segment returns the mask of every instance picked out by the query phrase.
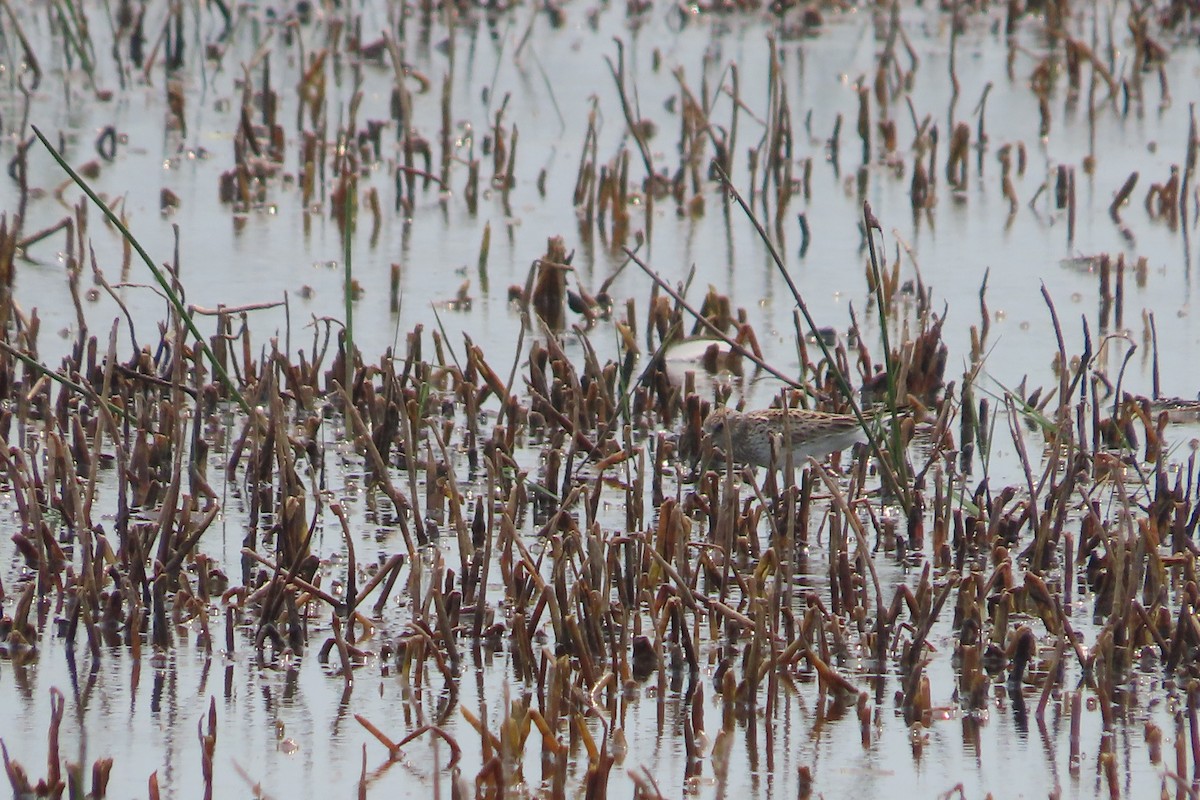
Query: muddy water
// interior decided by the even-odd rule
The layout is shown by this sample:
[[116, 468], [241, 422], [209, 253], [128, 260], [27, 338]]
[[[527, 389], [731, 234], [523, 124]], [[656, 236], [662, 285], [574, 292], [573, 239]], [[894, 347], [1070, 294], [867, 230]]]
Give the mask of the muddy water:
[[[784, 32], [776, 44], [792, 112], [796, 163], [811, 159], [811, 195], [792, 199], [775, 242], [818, 323], [845, 333], [853, 308], [875, 353], [879, 320], [869, 302], [860, 209], [867, 200], [883, 227], [884, 257], [933, 290], [933, 309], [947, 308], [948, 379], [966, 370], [984, 273], [992, 325], [981, 386], [998, 395], [1022, 381], [1052, 386], [1055, 339], [1042, 286], [1056, 304], [1069, 354], [1083, 350], [1085, 319], [1094, 344], [1102, 338], [1097, 254], [1147, 259], [1144, 280], [1125, 274], [1123, 322], [1129, 333], [1099, 355], [1115, 374], [1130, 344], [1138, 347], [1123, 381], [1127, 391], [1150, 394], [1152, 367], [1142, 311], [1156, 316], [1162, 394], [1195, 398], [1194, 349], [1200, 334], [1192, 315], [1194, 204], [1176, 228], [1146, 213], [1144, 193], [1184, 160], [1200, 54], [1163, 33], [1172, 103], [1163, 103], [1156, 74], [1147, 71], [1142, 103], [1100, 97], [1090, 116], [1086, 89], [1071, 109], [1060, 62], [1050, 98], [1051, 129], [1042, 136], [1030, 79], [1048, 47], [1036, 17], [1021, 20], [1010, 77], [1002, 8], [965, 13], [962, 32], [952, 37], [949, 13], [905, 4], [900, 20], [919, 60], [910, 94], [916, 120], [929, 116], [940, 132], [937, 205], [916, 215], [910, 203], [912, 119], [902, 100], [889, 105], [898, 130], [897, 167], [875, 158], [864, 168], [855, 127], [859, 81], [872, 82], [888, 19], [867, 9], [824, 10], [821, 29], [793, 37], [767, 12], [719, 13], [654, 7], [631, 23], [623, 5], [566, 6], [560, 28], [530, 7], [461, 19], [450, 35], [440, 18], [409, 20], [405, 60], [431, 80], [430, 92], [414, 95], [413, 127], [436, 144], [445, 81], [458, 158], [483, 157], [483, 140], [503, 104], [505, 129], [519, 128], [514, 189], [507, 195], [484, 184], [476, 214], [464, 204], [465, 167], [455, 165], [448, 190], [421, 189], [409, 213], [394, 212], [395, 127], [383, 128], [384, 159], [366, 168], [359, 187], [377, 189], [384, 211], [377, 233], [365, 215], [353, 240], [355, 340], [371, 362], [418, 324], [443, 328], [452, 347], [467, 333], [497, 366], [516, 360], [520, 315], [507, 296], [555, 234], [575, 249], [574, 280], [591, 291], [626, 262], [619, 245], [581, 229], [571, 197], [594, 99], [601, 162], [632, 145], [605, 58], [618, 59], [614, 36], [624, 41], [629, 90], [658, 133], [648, 142], [658, 169], [677, 167], [679, 71], [692, 92], [708, 90], [714, 120], [729, 120], [732, 100], [716, 91], [736, 62], [743, 104], [732, 182], [750, 197], [747, 148], [758, 145], [768, 111], [769, 34]], [[54, 607], [43, 610], [36, 661], [0, 663], [0, 735], [11, 757], [41, 775], [54, 688], [64, 694], [63, 757], [74, 762], [113, 758], [110, 797], [144, 796], [152, 772], [165, 796], [192, 796], [203, 784], [198, 727], [215, 700], [219, 730], [214, 781], [217, 796], [315, 797], [352, 792], [365, 768], [369, 795], [420, 796], [449, 793], [449, 747], [421, 739], [385, 770], [387, 752], [353, 717], [361, 713], [395, 740], [433, 720], [463, 743], [462, 773], [472, 779], [484, 762], [479, 739], [458, 708], [498, 724], [504, 704], [529, 690], [514, 679], [506, 647], [466, 654], [458, 693], [447, 695], [439, 680], [413, 687], [379, 651], [405, 630], [411, 611], [402, 595], [389, 602], [350, 690], [313, 654], [328, 634], [328, 620], [315, 620], [310, 654], [292, 661], [256, 662], [251, 618], [241, 621], [229, 653], [219, 604], [211, 607], [212, 654], [205, 653], [192, 627], [164, 652], [113, 647], [97, 659], [60, 641]], [[92, 143], [106, 125], [116, 128], [119, 148], [91, 184], [108, 198], [121, 197], [129, 226], [157, 262], [170, 262], [178, 229], [179, 273], [190, 303], [206, 308], [284, 301], [247, 315], [255, 348], [278, 336], [288, 353], [311, 352], [315, 318], [343, 319], [343, 247], [325, 186], [308, 209], [301, 202], [295, 120], [302, 58], [271, 15], [284, 7], [245, 7], [226, 43], [215, 11], [186, 11], [184, 68], [187, 132], [171, 129], [162, 65], [119, 86], [103, 6], [88, 6], [99, 59], [95, 81], [115, 95], [98, 102], [42, 3], [14, 10], [45, 71], [27, 113], [76, 166], [97, 158]], [[1171, 753], [1183, 692], [1153, 659], [1127, 680], [1124, 717], [1107, 733], [1086, 688], [1079, 722], [1082, 754], [1071, 760], [1071, 691], [1054, 692], [1042, 721], [1033, 714], [1038, 688], [1026, 687], [1023, 703], [998, 679], [986, 712], [965, 712], [955, 696], [954, 631], [945, 618], [932, 632], [928, 671], [935, 707], [927, 725], [907, 726], [894, 669], [857, 654], [837, 666], [870, 695], [872, 713], [864, 732], [853, 708], [829, 706], [809, 677], [781, 690], [777, 709], [738, 722], [724, 779], [705, 761], [699, 776], [687, 777], [683, 728], [694, 720], [687, 675], [630, 686], [614, 722], [624, 740], [609, 786], [616, 795], [633, 792], [631, 774], [650, 774], [664, 795], [793, 797], [805, 766], [824, 796], [940, 795], [961, 783], [966, 797], [1108, 794], [1096, 751], [1111, 736], [1121, 794], [1136, 798], [1175, 784], [1151, 758], [1143, 729], [1153, 721]], [[646, 234], [640, 255], [671, 284], [694, 272], [693, 300], [710, 284], [746, 309], [769, 362], [795, 370], [794, 300], [749, 220], [711, 182], [703, 187], [703, 214], [681, 213], [670, 197], [657, 200], [649, 227], [642, 202], [632, 209], [632, 231]], [[231, 167], [243, 72], [261, 46], [268, 49], [288, 141], [285, 166], [253, 208], [233, 209], [218, 196], [220, 174]], [[16, 272], [15, 301], [43, 320], [38, 356], [54, 366], [81, 333], [66, 280], [62, 234], [31, 246]], [[329, 456], [325, 487], [352, 513], [360, 565], [404, 549], [363, 485], [363, 463], [333, 421], [321, 433]], [[97, 264], [128, 306], [144, 343], [167, 310], [140, 263], [122, 270], [121, 241], [89, 212]], [[29, 152], [27, 233], [62, 219], [79, 196], [37, 143]], [[202, 547], [238, 583], [247, 508], [233, 484]], [[1104, 59], [1111, 16], [1114, 68], [1127, 75], [1130, 50], [1123, 7], [1099, 5], [1069, 26]], [[21, 139], [20, 47], [5, 33], [2, 155], [11, 159]], [[392, 70], [385, 60], [361, 66], [361, 120], [389, 120]], [[313, 541], [327, 586], [345, 578], [346, 558], [336, 519], [326, 513]], [[972, 133], [967, 186], [952, 193], [942, 172], [953, 123], [968, 122]], [[722, 718], [713, 678], [722, 653], [705, 642], [700, 678], [709, 752]], [[328, 65], [331, 129], [347, 116], [355, 58], [343, 54]], [[1019, 206], [1010, 221], [997, 153], [1002, 145], [1024, 145], [1028, 167], [1012, 179]], [[1013, 443], [1001, 436], [994, 448], [991, 479], [998, 485], [1024, 483]], [[6, 535], [0, 541], [7, 614], [28, 575]], [[641, 270], [628, 265], [609, 292], [644, 309], [652, 284]], [[86, 326], [103, 339], [121, 310], [102, 292], [84, 303]], [[1075, 168], [1077, 206], [1072, 240], [1066, 210], [1053, 206], [1057, 166]], [[797, 571], [800, 588], [828, 589], [822, 538]], [[1098, 631], [1085, 585], [1066, 611], [1087, 647]], [[882, 556], [876, 561], [884, 586], [918, 582], [921, 559], [903, 565]], [[308, 52], [323, 45], [334, 11], [320, 12], [294, 32]], [[364, 41], [377, 38], [395, 8], [374, 2], [360, 12]], [[1107, 214], [1112, 197], [1133, 170], [1141, 175], [1119, 227]], [[617, 335], [603, 321], [588, 337], [602, 357], [615, 356]], [[1195, 425], [1168, 428], [1175, 461], [1186, 460]], [[588, 758], [577, 736], [564, 737], [573, 749], [569, 786], [582, 782]], [[540, 763], [533, 744], [526, 749], [525, 790], [539, 793]], [[775, 392], [769, 380], [733, 384], [759, 406]], [[401, 307], [393, 312], [388, 289], [391, 264], [399, 264]], [[989, 83], [982, 153], [976, 147], [979, 99]], [[18, 189], [0, 181], [0, 211], [16, 211]], [[1062, 685], [1074, 691], [1082, 676], [1077, 661], [1067, 659]], [[477, 265], [485, 225], [492, 230], [485, 280]], [[207, 44], [225, 48], [221, 63], [196, 57]], [[159, 211], [164, 187], [180, 198], [177, 210]], [[605, 508], [604, 525], [618, 531], [625, 513]], [[163, 11], [149, 10], [146, 31], [157, 30]], [[836, 161], [827, 141], [842, 119]], [[449, 303], [468, 280], [469, 305]], [[1026, 447], [1037, 459], [1041, 440], [1027, 431]], [[442, 556], [456, 567], [457, 548], [445, 541]], [[485, 485], [462, 480], [463, 493], [483, 493]], [[802, 256], [801, 213], [812, 237]], [[490, 596], [505, 591], [493, 572]], [[17, 505], [5, 498], [14, 531]]]

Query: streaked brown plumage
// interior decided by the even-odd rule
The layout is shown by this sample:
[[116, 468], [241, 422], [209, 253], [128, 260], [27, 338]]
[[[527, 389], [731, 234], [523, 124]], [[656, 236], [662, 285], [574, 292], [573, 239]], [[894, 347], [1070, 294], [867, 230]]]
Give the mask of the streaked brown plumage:
[[[718, 407], [710, 413], [703, 423], [704, 436], [720, 451], [730, 450], [733, 461], [759, 466], [769, 466], [772, 462], [772, 438], [779, 437], [781, 446], [791, 446], [793, 466], [803, 466], [809, 457], [818, 458], [847, 448], [858, 442], [866, 442], [867, 438], [857, 419], [853, 415], [833, 414], [800, 409], [773, 408], [746, 412], [740, 412], [724, 407]], [[786, 451], [781, 450], [776, 454], [775, 465], [781, 468], [786, 462]]]

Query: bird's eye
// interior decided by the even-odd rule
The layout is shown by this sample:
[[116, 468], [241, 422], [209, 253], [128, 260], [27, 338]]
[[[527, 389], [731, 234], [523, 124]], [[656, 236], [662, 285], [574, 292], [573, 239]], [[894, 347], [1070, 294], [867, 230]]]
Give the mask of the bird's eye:
[[724, 428], [724, 422], [718, 422], [712, 426], [710, 433], [714, 436], [720, 435]]

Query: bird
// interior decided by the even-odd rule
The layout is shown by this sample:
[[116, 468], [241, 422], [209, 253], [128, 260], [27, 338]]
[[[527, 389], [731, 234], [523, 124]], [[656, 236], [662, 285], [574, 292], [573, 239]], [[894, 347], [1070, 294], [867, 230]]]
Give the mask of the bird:
[[[849, 448], [854, 444], [867, 441], [867, 435], [857, 418], [852, 415], [828, 413], [796, 408], [773, 408], [744, 412], [721, 406], [713, 410], [702, 423], [704, 438], [734, 461], [755, 466], [783, 466], [786, 462], [786, 452], [782, 446], [790, 446], [793, 466], [803, 466], [810, 457], [817, 458]], [[868, 421], [874, 417], [873, 413], [863, 414]], [[773, 440], [777, 442], [773, 459]]]

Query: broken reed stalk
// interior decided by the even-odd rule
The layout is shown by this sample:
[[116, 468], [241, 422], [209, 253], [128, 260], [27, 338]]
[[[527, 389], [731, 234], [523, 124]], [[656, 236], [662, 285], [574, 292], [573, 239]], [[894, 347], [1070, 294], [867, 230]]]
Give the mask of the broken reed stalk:
[[34, 81], [30, 89], [36, 90], [40, 85], [43, 75], [41, 67], [36, 55], [36, 51], [27, 38], [19, 21], [10, 4], [10, 0], [0, 0], [0, 4], [7, 14], [23, 50], [23, 57], [34, 75]]
[[225, 387], [244, 413], [251, 414], [251, 408], [210, 348], [208, 343], [195, 324], [178, 294], [160, 269], [122, 221], [79, 174], [72, 168], [36, 126], [30, 126], [35, 134], [59, 166], [102, 212], [111, 224], [119, 230], [125, 241], [129, 243], [151, 272], [178, 316], [188, 330]]
[[137, 424], [127, 409], [123, 408], [100, 396], [91, 388], [76, 382], [64, 376], [18, 350], [4, 341], [0, 341], [0, 349], [22, 362], [37, 374], [42, 375], [56, 382], [75, 393], [97, 403], [101, 404], [111, 413], [119, 416], [128, 423]]
[[[344, 387], [335, 381], [334, 386], [344, 400], [345, 413], [352, 427], [361, 438], [375, 473], [376, 480], [380, 481], [386, 494], [391, 501], [397, 513], [397, 518], [405, 543], [407, 552], [413, 569], [418, 570], [417, 552], [407, 525], [404, 521], [404, 514], [411, 511], [415, 506], [396, 489], [390, 479], [386, 463], [381, 456], [373, 440], [371, 433]], [[418, 542], [423, 546], [429, 543], [419, 518], [414, 512], [413, 517], [416, 522]], [[407, 452], [407, 461], [411, 464], [415, 459], [415, 451], [410, 448]]]
[[618, 38], [614, 40], [617, 47], [617, 64], [614, 65], [611, 58], [605, 55], [605, 60], [617, 90], [620, 103], [628, 131], [636, 143], [645, 168], [647, 181], [653, 180], [655, 173], [649, 148], [645, 142], [641, 120], [635, 118], [635, 111], [626, 91], [625, 82], [626, 73], [625, 64], [624, 42]]
[[883, 599], [881, 585], [868, 543], [862, 520], [851, 508], [837, 481], [824, 466], [811, 459], [812, 465], [830, 493], [833, 502], [842, 512], [844, 519], [848, 522], [854, 533], [858, 549], [859, 557], [865, 560], [874, 589], [876, 612], [876, 632], [875, 653], [881, 664], [886, 655], [888, 638], [886, 620], [887, 616]]
[[354, 231], [356, 226], [357, 180], [346, 180], [345, 197], [343, 201], [343, 223], [342, 230], [343, 242], [344, 276], [343, 295], [345, 314], [345, 376], [344, 385], [349, 393], [353, 393], [356, 357], [354, 343], [353, 310], [355, 287], [353, 276], [352, 259]]

